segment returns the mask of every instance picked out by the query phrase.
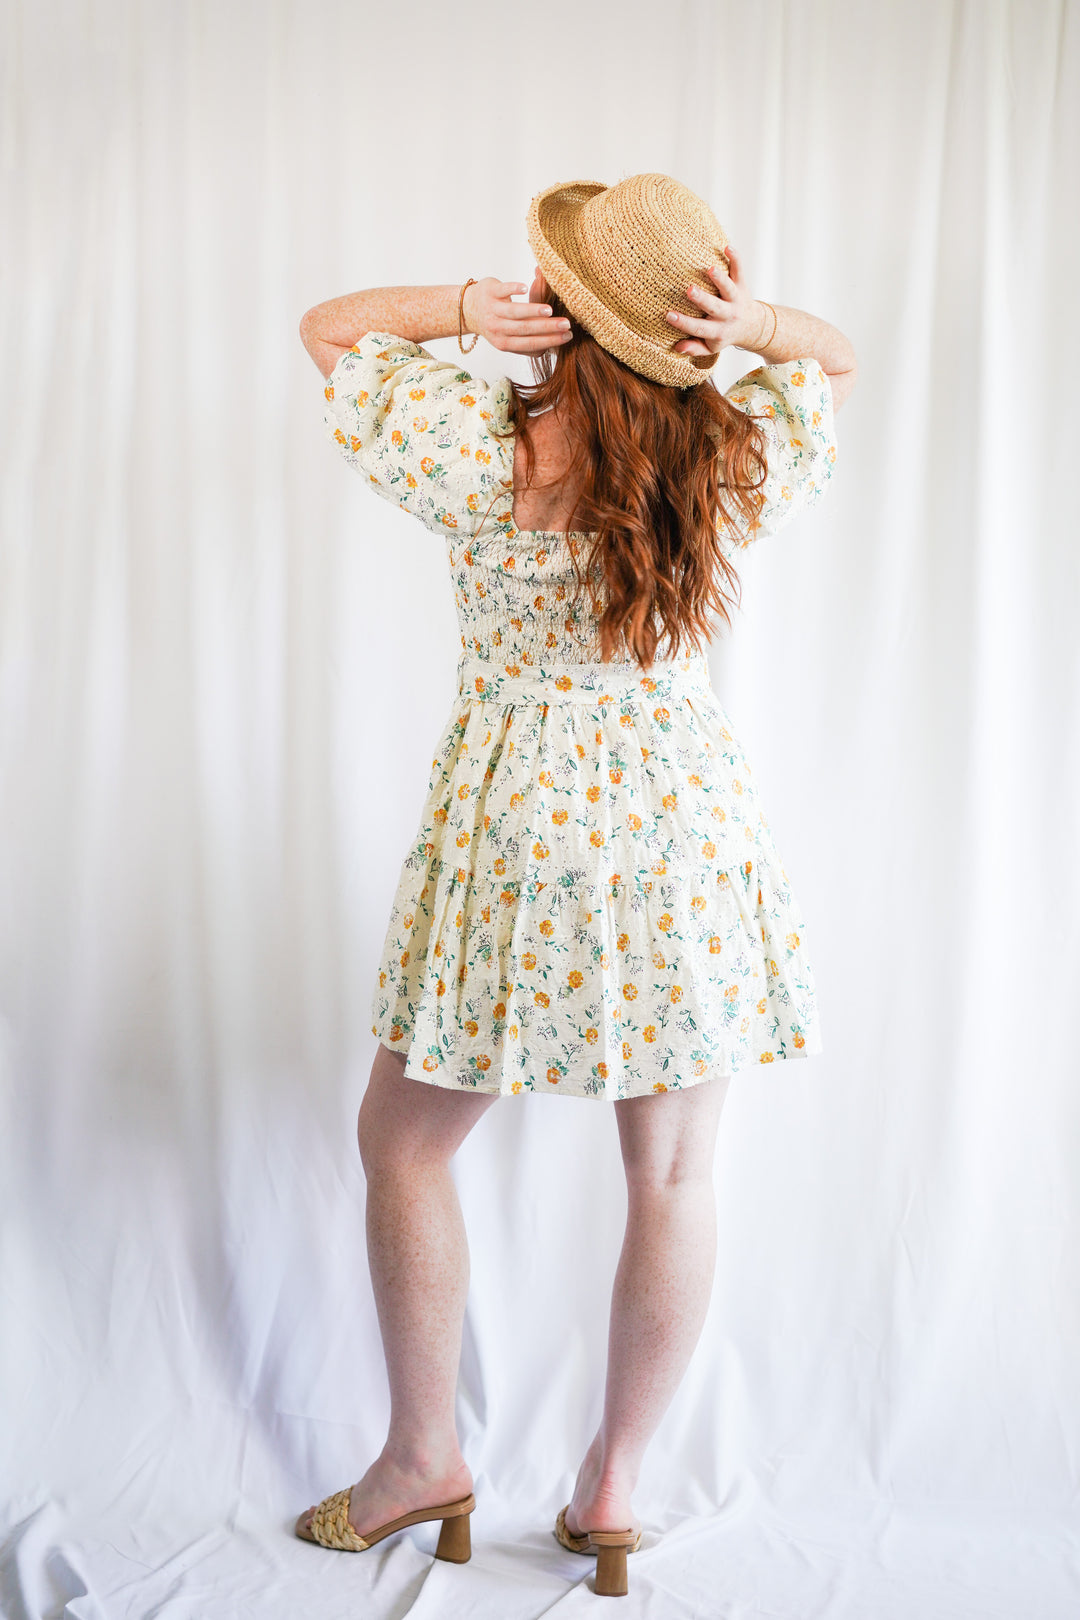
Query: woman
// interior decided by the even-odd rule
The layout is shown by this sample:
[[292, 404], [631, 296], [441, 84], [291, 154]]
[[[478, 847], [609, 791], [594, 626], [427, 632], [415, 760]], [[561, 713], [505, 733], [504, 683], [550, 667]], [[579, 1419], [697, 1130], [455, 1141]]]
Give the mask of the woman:
[[[532, 201], [528, 232], [538, 263], [532, 288], [496, 280], [359, 292], [314, 307], [301, 321], [302, 340], [328, 382], [326, 420], [337, 444], [374, 488], [445, 537], [462, 637], [459, 695], [435, 761], [419, 833], [403, 864], [373, 1003], [378, 1049], [359, 1115], [370, 1262], [393, 1403], [386, 1446], [360, 1481], [299, 1518], [299, 1535], [356, 1551], [409, 1522], [442, 1519], [438, 1556], [467, 1559], [473, 1480], [459, 1448], [453, 1414], [469, 1255], [448, 1161], [496, 1096], [532, 1091], [613, 1101], [629, 1189], [627, 1228], [612, 1297], [604, 1414], [554, 1531], [564, 1547], [599, 1554], [596, 1591], [626, 1591], [626, 1555], [641, 1539], [630, 1501], [645, 1448], [678, 1386], [702, 1326], [715, 1266], [714, 1143], [728, 1078], [737, 1069], [821, 1050], [813, 981], [800, 917], [739, 746], [709, 684], [703, 646], [735, 597], [734, 554], [756, 534], [772, 532], [823, 494], [836, 456], [832, 414], [855, 381], [853, 348], [828, 322], [753, 299], [738, 256], [704, 202], [669, 177], [640, 174], [611, 187], [581, 182], [551, 187]], [[537, 384], [487, 383], [417, 345], [466, 331], [533, 360]], [[766, 361], [722, 396], [708, 378], [718, 352], [734, 343]]]

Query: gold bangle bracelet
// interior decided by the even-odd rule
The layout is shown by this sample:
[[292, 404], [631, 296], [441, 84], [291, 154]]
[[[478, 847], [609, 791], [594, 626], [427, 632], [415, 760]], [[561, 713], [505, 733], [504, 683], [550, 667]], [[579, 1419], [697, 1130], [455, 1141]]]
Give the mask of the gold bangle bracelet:
[[773, 322], [769, 337], [765, 343], [758, 346], [758, 352], [762, 352], [763, 349], [767, 348], [774, 338], [777, 326], [777, 314], [775, 309], [769, 302], [762, 300], [758, 300], [773, 313]]
[[462, 341], [464, 333], [464, 318], [463, 307], [465, 293], [469, 286], [477, 284], [475, 278], [469, 278], [461, 287], [458, 306], [458, 340], [459, 350], [464, 354], [471, 352], [479, 338], [479, 333], [474, 334], [470, 345], [466, 348]]

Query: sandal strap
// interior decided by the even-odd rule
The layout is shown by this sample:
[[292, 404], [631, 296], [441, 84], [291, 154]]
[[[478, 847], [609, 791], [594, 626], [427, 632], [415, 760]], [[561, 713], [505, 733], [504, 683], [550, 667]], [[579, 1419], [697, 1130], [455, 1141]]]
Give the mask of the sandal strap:
[[348, 1518], [351, 1487], [347, 1487], [321, 1501], [313, 1512], [310, 1524], [310, 1532], [321, 1545], [342, 1550], [357, 1551], [366, 1550], [370, 1544], [355, 1531]]
[[578, 1536], [568, 1531], [565, 1520], [568, 1504], [560, 1509], [556, 1521], [555, 1534], [560, 1543], [569, 1550], [582, 1553], [596, 1552], [601, 1545], [615, 1546], [624, 1545], [630, 1553], [639, 1549], [643, 1532], [622, 1531], [614, 1532], [586, 1531]]
[[614, 1547], [625, 1546], [630, 1550], [635, 1550], [640, 1540], [640, 1533], [630, 1529], [623, 1531], [607, 1532], [595, 1530], [589, 1532], [589, 1539], [597, 1547], [610, 1546]]
[[565, 1522], [566, 1508], [568, 1504], [559, 1510], [556, 1521], [556, 1537], [563, 1546], [574, 1552], [589, 1553], [589, 1534], [575, 1535], [568, 1530]]

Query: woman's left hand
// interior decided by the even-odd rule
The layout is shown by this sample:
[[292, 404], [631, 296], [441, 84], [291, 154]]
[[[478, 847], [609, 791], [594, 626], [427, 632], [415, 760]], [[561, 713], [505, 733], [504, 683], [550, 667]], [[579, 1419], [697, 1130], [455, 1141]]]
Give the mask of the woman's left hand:
[[487, 276], [465, 289], [463, 310], [468, 331], [477, 332], [497, 349], [513, 353], [535, 354], [560, 346], [571, 338], [570, 322], [566, 319], [553, 317], [550, 305], [531, 303], [513, 303], [513, 295], [530, 292], [524, 284], [502, 282]]
[[669, 323], [692, 336], [674, 345], [673, 352], [691, 355], [717, 354], [726, 346], [745, 346], [760, 335], [768, 316], [753, 296], [745, 282], [745, 274], [736, 250], [728, 244], [725, 254], [729, 261], [728, 272], [719, 263], [710, 267], [707, 272], [716, 287], [715, 295], [693, 284], [687, 290], [687, 299], [701, 312], [699, 317], [668, 311]]

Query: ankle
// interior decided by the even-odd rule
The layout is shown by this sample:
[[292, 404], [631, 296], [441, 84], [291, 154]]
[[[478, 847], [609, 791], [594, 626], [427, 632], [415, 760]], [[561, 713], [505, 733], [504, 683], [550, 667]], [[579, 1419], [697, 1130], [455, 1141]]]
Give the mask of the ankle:
[[586, 1529], [601, 1530], [619, 1530], [638, 1526], [632, 1507], [632, 1483], [625, 1474], [616, 1477], [609, 1474], [590, 1485], [588, 1478], [581, 1481], [568, 1506], [569, 1528], [573, 1534], [582, 1534]]
[[428, 1439], [395, 1439], [387, 1439], [379, 1459], [403, 1478], [420, 1480], [451, 1477], [469, 1473], [456, 1439], [439, 1441]]
[[621, 1500], [629, 1500], [636, 1486], [638, 1471], [623, 1467], [605, 1467], [596, 1477], [590, 1495], [595, 1498], [614, 1501]]
[[605, 1457], [599, 1449], [590, 1448], [579, 1474], [579, 1487], [591, 1499], [618, 1500], [628, 1500], [636, 1486], [639, 1472], [637, 1461], [623, 1457]]

